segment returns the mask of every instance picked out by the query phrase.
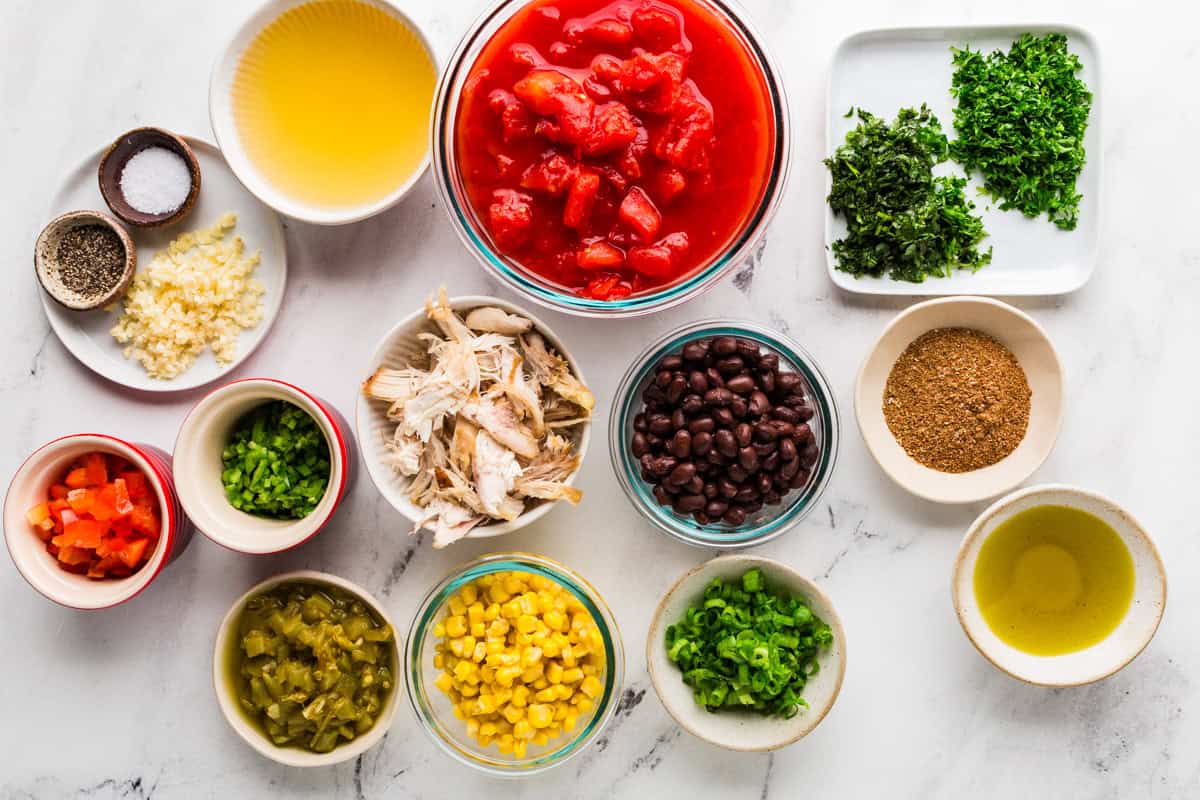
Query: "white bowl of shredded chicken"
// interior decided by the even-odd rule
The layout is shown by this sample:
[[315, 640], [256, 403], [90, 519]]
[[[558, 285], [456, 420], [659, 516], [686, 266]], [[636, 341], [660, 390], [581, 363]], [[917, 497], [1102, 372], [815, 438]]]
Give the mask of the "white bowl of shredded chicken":
[[577, 504], [583, 495], [572, 485], [588, 447], [595, 397], [586, 386], [579, 366], [548, 326], [524, 309], [504, 300], [485, 296], [447, 297], [444, 289], [421, 309], [401, 321], [384, 337], [373, 357], [355, 409], [358, 439], [369, 474], [385, 498], [414, 524], [412, 534], [424, 528], [434, 531], [434, 548], [444, 547], [464, 537], [481, 538], [509, 534], [544, 516], [558, 499]]

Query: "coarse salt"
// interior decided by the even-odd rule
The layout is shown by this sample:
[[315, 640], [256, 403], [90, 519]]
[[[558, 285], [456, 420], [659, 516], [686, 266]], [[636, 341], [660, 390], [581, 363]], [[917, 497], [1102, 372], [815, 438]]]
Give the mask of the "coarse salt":
[[148, 147], [136, 153], [126, 162], [120, 177], [120, 190], [126, 201], [137, 211], [147, 214], [165, 214], [176, 210], [184, 203], [191, 189], [192, 179], [187, 163], [180, 155], [164, 147]]

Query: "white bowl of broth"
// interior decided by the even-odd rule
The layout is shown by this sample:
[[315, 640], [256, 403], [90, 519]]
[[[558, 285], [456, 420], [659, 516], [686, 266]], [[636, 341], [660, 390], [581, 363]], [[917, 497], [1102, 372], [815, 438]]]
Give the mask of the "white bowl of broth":
[[1089, 491], [1065, 485], [1042, 485], [1019, 490], [997, 501], [977, 518], [965, 534], [956, 559], [952, 589], [957, 616], [970, 641], [991, 664], [1011, 676], [1036, 685], [1055, 687], [1078, 686], [1106, 678], [1128, 665], [1149, 643], [1157, 629], [1166, 605], [1167, 579], [1161, 558], [1150, 536], [1130, 513], [1111, 500]]
[[371, 217], [400, 201], [420, 179], [429, 165], [429, 118], [438, 69], [429, 41], [409, 17], [383, 0], [268, 0], [243, 23], [218, 59], [210, 80], [210, 118], [215, 137], [231, 169], [252, 194], [285, 216], [317, 224], [343, 224]]

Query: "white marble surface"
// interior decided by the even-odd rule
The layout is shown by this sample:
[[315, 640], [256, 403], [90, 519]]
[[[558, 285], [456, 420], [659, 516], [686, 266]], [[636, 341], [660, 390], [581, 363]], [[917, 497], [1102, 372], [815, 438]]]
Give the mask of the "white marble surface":
[[[599, 748], [559, 771], [525, 782], [496, 783], [456, 767], [427, 740], [405, 707], [383, 745], [342, 768], [297, 772], [268, 763], [234, 737], [213, 703], [209, 669], [215, 626], [232, 599], [258, 578], [297, 566], [329, 570], [368, 586], [404, 621], [425, 589], [453, 565], [496, 545], [468, 543], [438, 553], [407, 539], [403, 522], [363, 478], [330, 529], [298, 552], [254, 559], [224, 551], [201, 536], [143, 597], [112, 611], [86, 615], [57, 608], [27, 588], [7, 559], [0, 559], [0, 710], [0, 798], [480, 797], [1073, 797], [1183, 797], [1200, 795], [1200, 643], [1191, 616], [1200, 599], [1200, 533], [1194, 493], [1200, 425], [1196, 406], [1200, 279], [1197, 73], [1196, 12], [1176, 2], [915, 0], [823, 3], [759, 0], [747, 3], [784, 63], [795, 123], [794, 173], [759, 264], [681, 309], [620, 325], [547, 315], [586, 365], [603, 410], [628, 359], [648, 338], [688, 320], [722, 313], [754, 319], [788, 330], [818, 357], [837, 389], [844, 427], [840, 463], [819, 512], [759, 553], [784, 559], [818, 579], [837, 603], [848, 631], [850, 669], [833, 714], [808, 739], [773, 756], [727, 754], [680, 733], [650, 691], [641, 654], [651, 609], [670, 581], [707, 554], [666, 540], [634, 516], [612, 477], [601, 436], [582, 471], [583, 505], [559, 510], [504, 544], [544, 552], [578, 567], [607, 594], [625, 633], [630, 700]], [[1147, 651], [1120, 675], [1085, 689], [1050, 691], [1023, 686], [988, 667], [962, 635], [950, 606], [949, 571], [961, 533], [981, 507], [945, 509], [914, 500], [889, 483], [869, 458], [853, 423], [849, 389], [865, 349], [902, 302], [857, 300], [836, 293], [825, 274], [821, 241], [824, 82], [831, 51], [841, 37], [866, 26], [1061, 21], [1090, 27], [1101, 44], [1104, 61], [1105, 168], [1100, 266], [1087, 287], [1066, 299], [1019, 301], [1050, 331], [1065, 362], [1069, 406], [1057, 449], [1033, 480], [1073, 482], [1111, 495], [1129, 506], [1157, 538], [1173, 584], [1164, 625]], [[0, 363], [0, 474], [9, 475], [28, 451], [56, 435], [87, 428], [168, 446], [194, 395], [162, 400], [121, 392], [77, 364], [49, 332], [29, 266], [30, 252], [56, 179], [83, 154], [135, 124], [155, 124], [207, 137], [206, 85], [212, 59], [251, 2], [205, 0], [68, 2], [6, 0], [0, 8], [1, 254], [9, 280], [0, 296], [5, 358]], [[427, 178], [404, 205], [371, 221], [337, 230], [287, 225], [292, 271], [283, 313], [266, 344], [236, 374], [285, 377], [323, 395], [348, 414], [375, 340], [443, 278], [454, 292], [497, 292], [454, 239]], [[481, 2], [404, 0], [444, 56]]]

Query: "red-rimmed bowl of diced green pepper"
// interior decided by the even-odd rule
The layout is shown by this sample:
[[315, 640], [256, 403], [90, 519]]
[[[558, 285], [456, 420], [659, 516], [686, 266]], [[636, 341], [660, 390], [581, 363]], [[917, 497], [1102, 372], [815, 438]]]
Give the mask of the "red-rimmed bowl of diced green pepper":
[[355, 446], [348, 423], [331, 405], [301, 388], [277, 379], [253, 378], [226, 383], [202, 399], [186, 417], [177, 436], [175, 473], [181, 503], [200, 531], [220, 545], [249, 554], [275, 553], [299, 545], [316, 535], [333, 515], [352, 483], [355, 469]]

